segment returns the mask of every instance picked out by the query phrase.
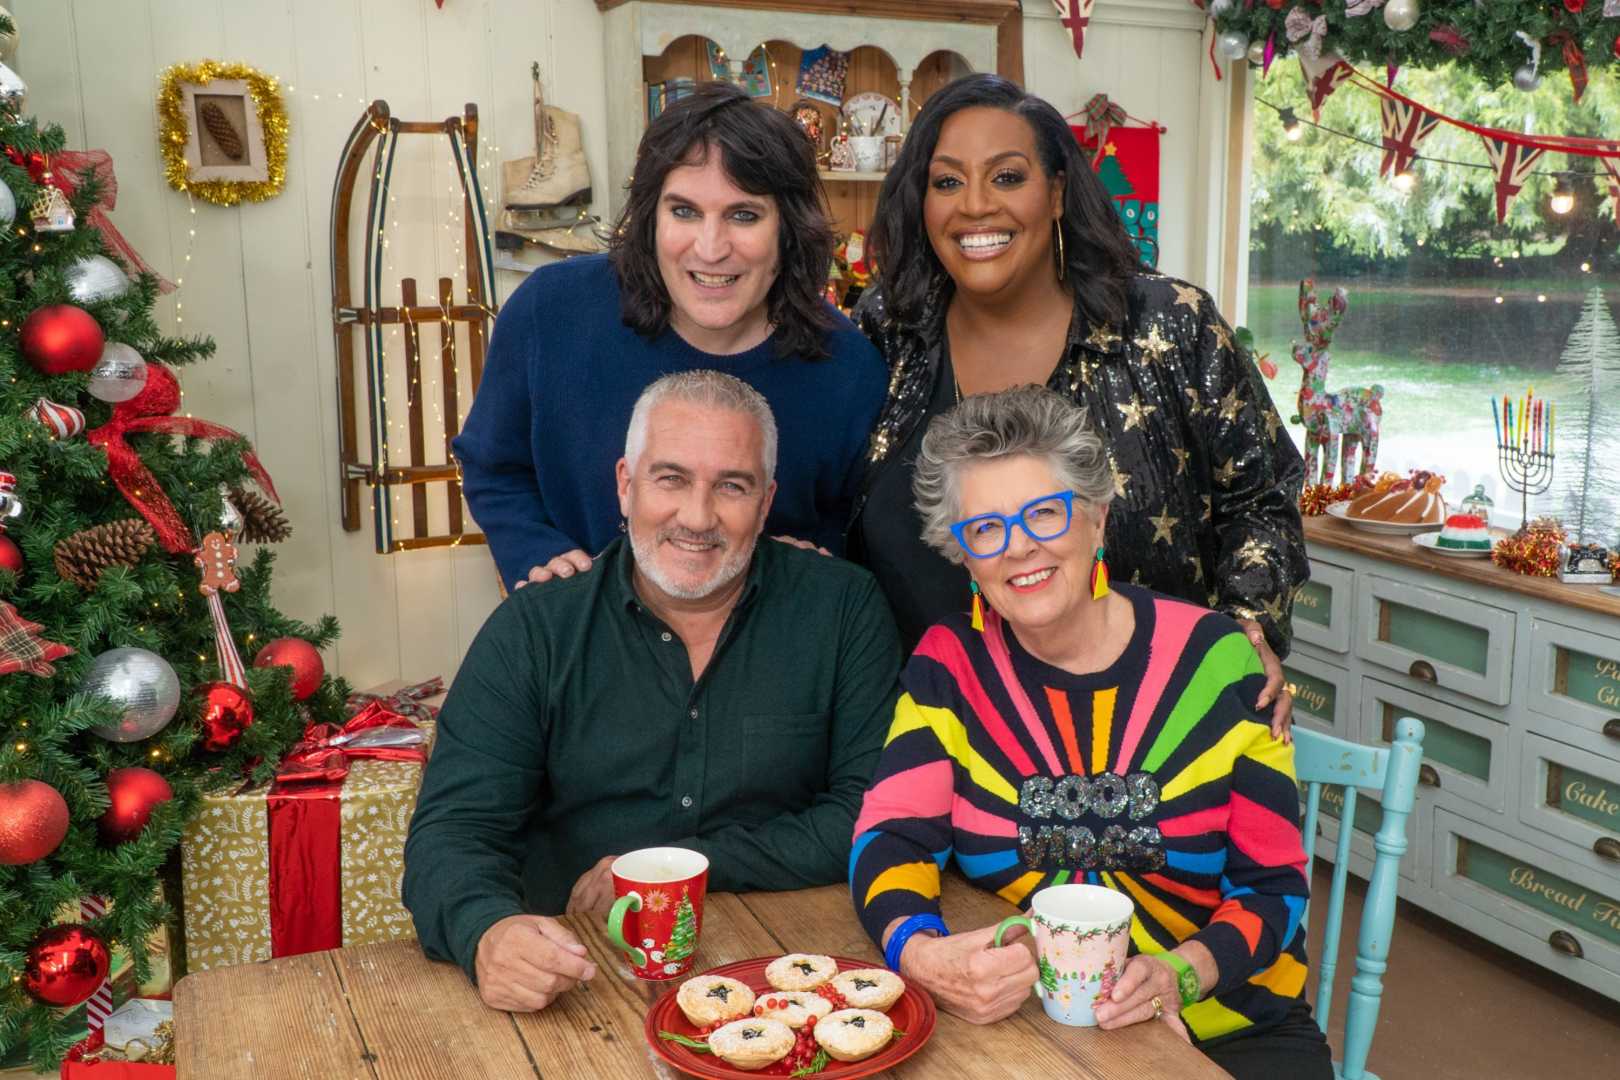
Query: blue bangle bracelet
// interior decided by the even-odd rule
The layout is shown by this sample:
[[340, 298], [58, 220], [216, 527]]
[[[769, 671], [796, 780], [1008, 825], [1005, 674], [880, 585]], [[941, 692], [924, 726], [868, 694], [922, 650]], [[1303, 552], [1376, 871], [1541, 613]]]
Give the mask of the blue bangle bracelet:
[[940, 916], [928, 913], [910, 916], [892, 934], [885, 948], [885, 962], [888, 968], [898, 974], [900, 970], [900, 958], [906, 944], [915, 933], [925, 930], [934, 930], [941, 936], [949, 936], [950, 932]]

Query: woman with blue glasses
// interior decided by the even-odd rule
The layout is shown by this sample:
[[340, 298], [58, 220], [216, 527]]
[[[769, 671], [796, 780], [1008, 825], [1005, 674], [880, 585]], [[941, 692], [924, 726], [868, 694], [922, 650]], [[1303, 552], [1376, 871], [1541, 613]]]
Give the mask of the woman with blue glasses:
[[1043, 887], [1075, 881], [1121, 890], [1135, 903], [1130, 958], [1096, 1016], [1103, 1027], [1166, 1021], [1235, 1077], [1332, 1078], [1329, 1050], [1303, 998], [1307, 962], [1302, 922], [1308, 890], [1291, 745], [1273, 736], [1256, 702], [1266, 680], [1260, 659], [1234, 618], [1142, 588], [1108, 581], [1104, 537], [1113, 485], [1107, 454], [1080, 407], [1052, 390], [1031, 386], [969, 398], [929, 423], [912, 485], [927, 544], [970, 575], [974, 613], [948, 617], [927, 630], [904, 671], [894, 722], [855, 827], [850, 877], [857, 914], [894, 969], [932, 992], [943, 1008], [978, 1023], [999, 1020], [1019, 1008], [1038, 972], [1023, 941], [995, 947], [994, 926], [949, 933], [939, 913], [939, 872], [953, 856], [968, 881], [1021, 906]]

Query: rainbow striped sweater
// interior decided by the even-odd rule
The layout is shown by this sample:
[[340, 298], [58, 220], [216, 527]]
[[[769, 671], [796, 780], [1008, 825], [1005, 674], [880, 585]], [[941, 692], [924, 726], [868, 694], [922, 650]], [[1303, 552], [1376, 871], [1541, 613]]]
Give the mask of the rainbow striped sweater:
[[1236, 623], [1226, 616], [1129, 585], [1114, 586], [1135, 608], [1136, 630], [1123, 654], [1105, 671], [1079, 676], [1048, 665], [1026, 652], [993, 612], [980, 633], [961, 616], [931, 627], [905, 669], [894, 722], [856, 824], [850, 867], [852, 895], [864, 927], [876, 942], [894, 918], [938, 910], [940, 873], [952, 856], [969, 881], [1022, 906], [1041, 887], [1075, 881], [1106, 885], [1133, 898], [1132, 951], [1159, 952], [1192, 938], [1210, 948], [1220, 975], [1211, 993], [1182, 1014], [1193, 1034], [1204, 1040], [1276, 1022], [1303, 992], [1307, 963], [1301, 921], [1308, 892], [1291, 746], [1274, 739], [1251, 706], [1264, 680], [1259, 659]]

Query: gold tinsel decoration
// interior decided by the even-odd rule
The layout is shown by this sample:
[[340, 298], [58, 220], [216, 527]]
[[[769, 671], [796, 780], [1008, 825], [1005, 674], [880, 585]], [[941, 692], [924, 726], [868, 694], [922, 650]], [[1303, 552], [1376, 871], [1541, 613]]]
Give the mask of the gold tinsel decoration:
[[[243, 201], [264, 201], [280, 193], [285, 181], [289, 123], [278, 80], [243, 64], [205, 60], [194, 65], [171, 65], [161, 76], [158, 103], [160, 122], [160, 148], [164, 159], [166, 179], [174, 190], [191, 193], [208, 201], [229, 207]], [[182, 84], [205, 85], [215, 79], [244, 80], [263, 132], [268, 178], [262, 181], [192, 180], [184, 152], [189, 135]]]
[[1556, 518], [1543, 517], [1535, 520], [1523, 531], [1497, 543], [1490, 556], [1495, 564], [1522, 574], [1552, 578], [1557, 577], [1560, 558], [1560, 547], [1566, 537], [1565, 531]]
[[1302, 490], [1299, 502], [1302, 514], [1306, 516], [1317, 516], [1325, 514], [1329, 505], [1350, 499], [1372, 488], [1373, 483], [1370, 477], [1358, 475], [1349, 482], [1337, 485], [1317, 484], [1306, 485]]

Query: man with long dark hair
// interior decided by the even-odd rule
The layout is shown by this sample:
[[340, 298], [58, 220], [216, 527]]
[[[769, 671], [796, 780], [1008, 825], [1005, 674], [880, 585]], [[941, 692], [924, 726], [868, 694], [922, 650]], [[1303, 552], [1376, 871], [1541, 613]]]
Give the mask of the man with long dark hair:
[[662, 375], [699, 369], [721, 369], [749, 383], [769, 401], [781, 432], [781, 464], [767, 531], [840, 552], [865, 443], [883, 397], [888, 374], [872, 345], [822, 297], [834, 245], [812, 147], [791, 119], [726, 83], [707, 83], [662, 113], [642, 136], [625, 210], [608, 256], [584, 256], [540, 268], [509, 298], [498, 319], [479, 393], [455, 447], [471, 512], [486, 534], [503, 581], [509, 588], [583, 571], [618, 532], [620, 515], [611, 491], [617, 439], [641, 390]]

